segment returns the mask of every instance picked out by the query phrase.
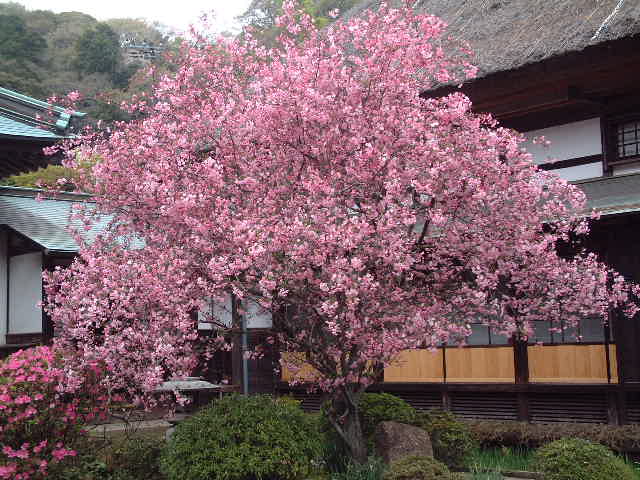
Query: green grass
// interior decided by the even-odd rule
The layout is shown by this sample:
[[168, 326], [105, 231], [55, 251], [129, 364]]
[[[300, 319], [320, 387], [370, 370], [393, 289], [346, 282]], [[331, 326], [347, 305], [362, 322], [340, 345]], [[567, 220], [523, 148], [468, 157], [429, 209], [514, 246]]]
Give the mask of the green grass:
[[640, 480], [640, 461], [634, 461], [625, 455], [622, 457], [625, 462], [626, 463], [632, 467], [635, 473], [636, 479]]
[[[533, 452], [526, 449], [512, 448], [502, 447], [504, 448], [484, 449], [479, 449], [474, 452], [468, 463], [469, 469], [473, 474], [486, 473], [496, 473], [505, 471], [528, 470], [532, 457]], [[494, 478], [500, 478], [499, 476]]]
[[[471, 474], [471, 479], [476, 480], [501, 480], [504, 478], [500, 472], [509, 471], [529, 471], [534, 452], [532, 450], [502, 447], [504, 448], [484, 449], [476, 450], [470, 459], [468, 465], [469, 470]], [[636, 478], [640, 480], [640, 462], [635, 462], [625, 456], [622, 456], [626, 463], [633, 467], [636, 474]]]

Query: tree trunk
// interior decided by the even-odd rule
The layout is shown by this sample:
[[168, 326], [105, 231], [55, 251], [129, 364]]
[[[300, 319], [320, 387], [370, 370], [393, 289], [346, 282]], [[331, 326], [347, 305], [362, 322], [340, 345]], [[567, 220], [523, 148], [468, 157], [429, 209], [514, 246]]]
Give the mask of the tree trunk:
[[347, 445], [351, 459], [356, 462], [364, 465], [368, 460], [367, 443], [363, 433], [359, 415], [358, 402], [360, 396], [360, 392], [355, 392], [353, 388], [347, 386], [335, 392], [331, 400], [331, 408], [329, 412], [329, 418], [336, 431]]

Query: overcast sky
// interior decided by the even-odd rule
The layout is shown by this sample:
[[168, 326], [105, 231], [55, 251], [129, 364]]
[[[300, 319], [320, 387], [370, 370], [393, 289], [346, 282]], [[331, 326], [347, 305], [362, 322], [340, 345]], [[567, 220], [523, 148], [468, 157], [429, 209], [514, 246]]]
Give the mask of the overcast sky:
[[51, 10], [57, 13], [69, 11], [77, 11], [88, 14], [100, 20], [105, 20], [111, 18], [143, 18], [153, 21], [157, 21], [175, 30], [181, 31], [186, 30], [191, 23], [196, 23], [201, 13], [215, 11], [216, 15], [215, 27], [219, 31], [230, 31], [236, 26], [233, 18], [244, 12], [251, 0], [188, 0], [166, 1], [132, 0], [14, 0], [31, 10], [38, 9]]

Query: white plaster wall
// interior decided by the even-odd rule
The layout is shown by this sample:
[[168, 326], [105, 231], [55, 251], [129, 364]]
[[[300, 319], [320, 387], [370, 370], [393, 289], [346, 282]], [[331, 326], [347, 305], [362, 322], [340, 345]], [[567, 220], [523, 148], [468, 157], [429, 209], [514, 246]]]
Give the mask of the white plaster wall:
[[217, 322], [223, 323], [225, 326], [230, 327], [232, 323], [231, 299], [229, 297], [224, 304], [210, 300], [206, 300], [206, 311], [198, 311], [198, 321], [199, 319], [198, 328], [200, 330], [213, 330], [213, 325], [208, 320], [212, 318], [215, 318]]
[[[198, 326], [199, 330], [211, 330], [214, 326], [206, 320], [212, 316], [229, 328], [232, 324], [232, 320], [231, 299], [229, 297], [223, 304], [209, 300], [206, 304], [206, 310], [198, 312], [198, 317], [199, 321]], [[272, 325], [271, 313], [267, 312], [256, 303], [251, 301], [246, 301], [244, 306], [247, 323], [247, 328], [270, 328]]]
[[7, 232], [3, 230], [0, 230], [0, 345], [6, 344], [7, 310], [7, 236]]
[[38, 305], [42, 300], [42, 255], [40, 251], [11, 257], [9, 263], [9, 334], [26, 333], [38, 333], [42, 331], [42, 311]]
[[[598, 154], [602, 154], [600, 123], [600, 118], [593, 118], [587, 120], [560, 125], [542, 129], [525, 132], [522, 134], [529, 140], [522, 146], [533, 155], [534, 162], [538, 164], [547, 163], [553, 160], [564, 160]], [[532, 139], [542, 136], [552, 144], [548, 147], [533, 144]]]
[[568, 181], [573, 181], [601, 177], [603, 174], [603, 169], [602, 162], [597, 162], [571, 167], [555, 169], [549, 171], [558, 175], [562, 178]]
[[261, 307], [257, 303], [249, 301], [245, 307], [247, 320], [247, 324], [248, 328], [272, 328], [272, 320], [271, 313], [265, 310]]

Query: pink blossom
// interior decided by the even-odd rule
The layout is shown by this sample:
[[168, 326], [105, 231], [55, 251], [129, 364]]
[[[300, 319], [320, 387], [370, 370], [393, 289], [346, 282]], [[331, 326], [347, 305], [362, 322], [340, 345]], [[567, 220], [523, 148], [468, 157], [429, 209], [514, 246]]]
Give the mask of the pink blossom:
[[[65, 354], [65, 389], [76, 391], [88, 366], [100, 360], [110, 374], [99, 380], [102, 388], [148, 406], [154, 403], [153, 389], [168, 376], [187, 376], [197, 367], [199, 352], [229, 347], [219, 339], [229, 328], [226, 310], [200, 312], [221, 334], [209, 340], [199, 339], [194, 311], [207, 299], [226, 306], [233, 295], [239, 316], [252, 304], [273, 318], [273, 337], [281, 350], [300, 353], [282, 364], [296, 373], [292, 382], [305, 381], [303, 364], [314, 368], [314, 387], [330, 392], [334, 405], [351, 405], [346, 420], [353, 422], [358, 395], [379, 377], [379, 366], [392, 364], [403, 350], [436, 346], [451, 340], [463, 343], [470, 332], [469, 320], [480, 321], [507, 335], [525, 337], [538, 319], [570, 327], [591, 314], [604, 319], [609, 308], [626, 305], [630, 313], [636, 310], [623, 279], [588, 253], [562, 259], [555, 248], [562, 241], [588, 233], [585, 196], [575, 187], [533, 166], [521, 135], [501, 127], [490, 116], [474, 114], [470, 100], [458, 91], [443, 98], [423, 98], [418, 94], [443, 82], [461, 83], [475, 73], [467, 46], [448, 41], [445, 23], [436, 17], [386, 5], [321, 31], [291, 2], [284, 2], [279, 50], [261, 47], [250, 36], [212, 46], [205, 34], [197, 44], [183, 44], [179, 68], [156, 83], [152, 94], [127, 106], [136, 119], [118, 125], [110, 135], [87, 133], [67, 145], [66, 166], [77, 166], [78, 159], [100, 159], [78, 183], [96, 192], [95, 203], [77, 215], [83, 226], [110, 218], [106, 232], [91, 244], [83, 243], [79, 258], [67, 269], [46, 274], [47, 306], [59, 333], [55, 343]], [[541, 227], [554, 219], [549, 232]]]

